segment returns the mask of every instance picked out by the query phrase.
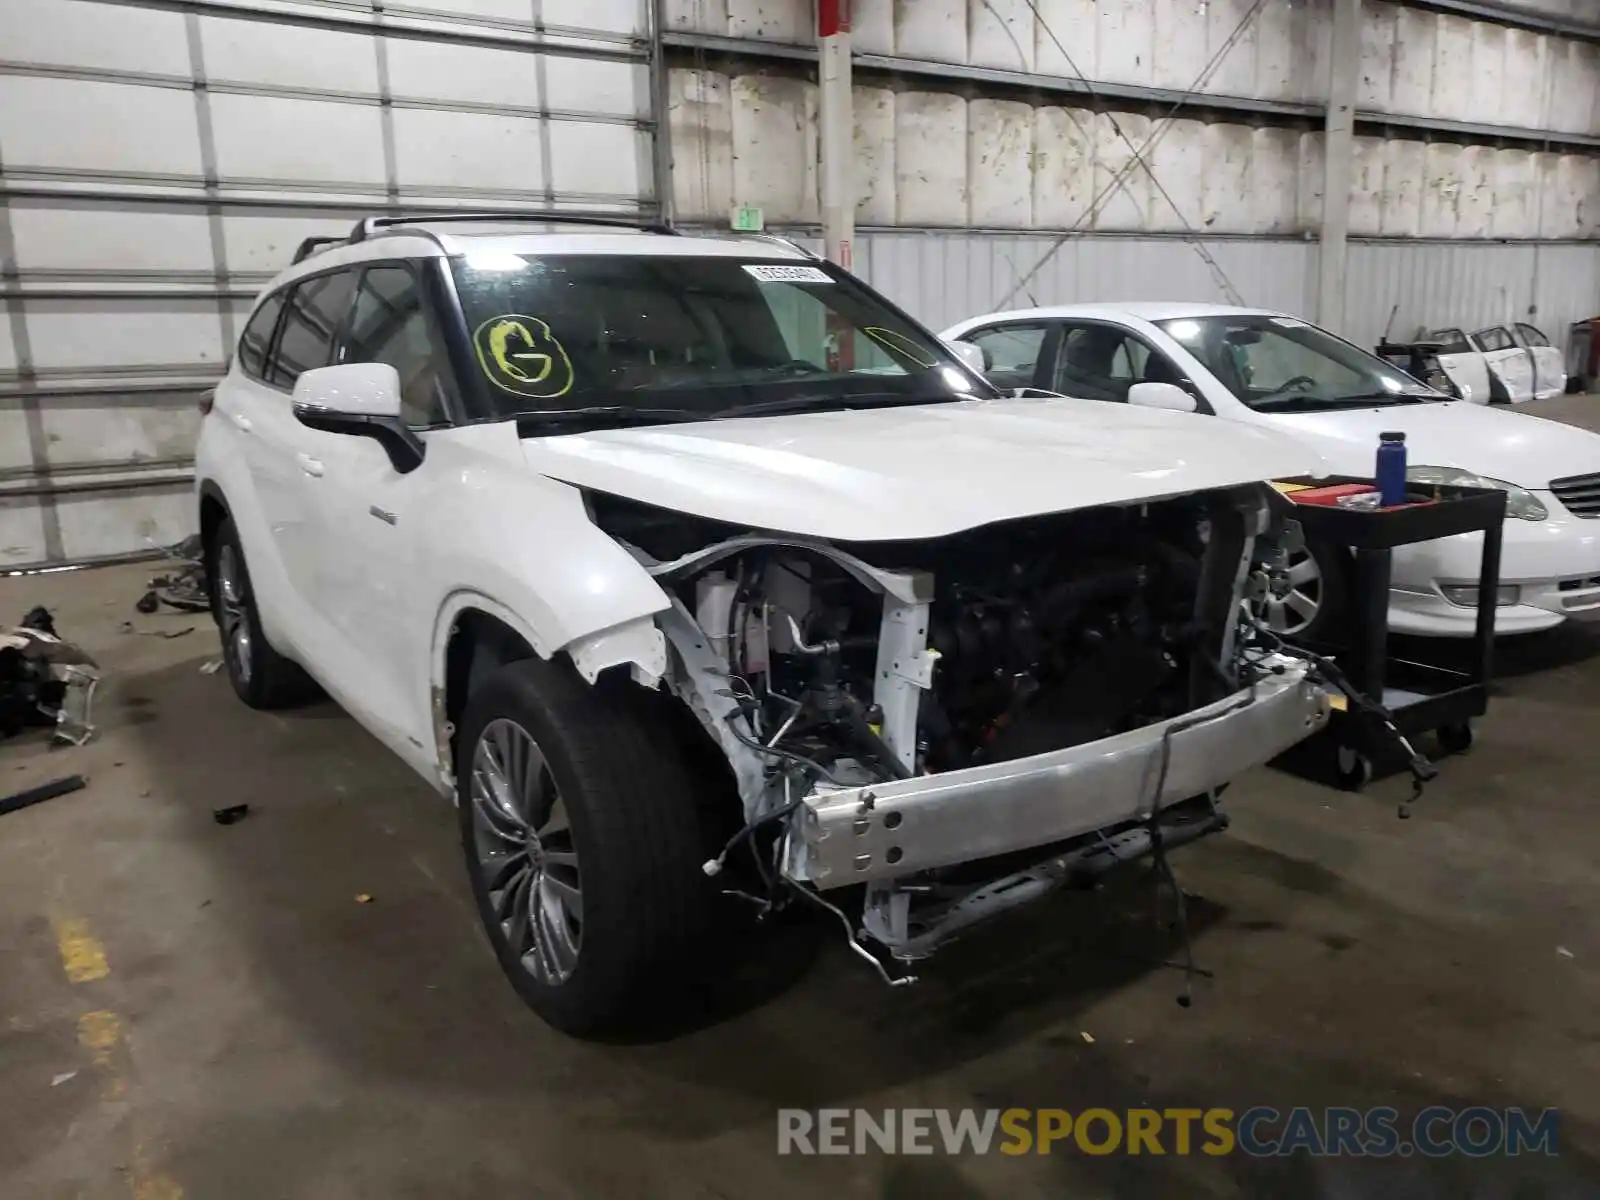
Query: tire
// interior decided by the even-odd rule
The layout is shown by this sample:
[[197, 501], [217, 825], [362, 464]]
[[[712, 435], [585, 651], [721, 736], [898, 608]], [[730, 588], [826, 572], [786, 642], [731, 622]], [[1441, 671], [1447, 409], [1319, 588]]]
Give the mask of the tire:
[[221, 634], [224, 667], [237, 696], [252, 708], [267, 710], [292, 706], [314, 697], [318, 689], [301, 667], [274, 650], [263, 632], [240, 539], [231, 518], [223, 519], [208, 553], [207, 570], [211, 586], [213, 616]]
[[[1344, 628], [1350, 600], [1349, 565], [1347, 556], [1334, 545], [1308, 538], [1303, 552], [1291, 557], [1289, 565], [1291, 593], [1282, 599], [1270, 597], [1256, 604], [1256, 614], [1276, 633], [1290, 641], [1312, 643], [1336, 641]], [[1309, 562], [1311, 575], [1301, 574]], [[1306, 603], [1313, 606], [1307, 620]]]
[[1351, 792], [1360, 792], [1371, 782], [1374, 772], [1373, 763], [1366, 755], [1346, 747], [1338, 746], [1334, 756], [1334, 775], [1337, 785], [1343, 790]]
[[571, 1035], [590, 1037], [624, 1033], [668, 1000], [678, 984], [690, 983], [712, 942], [719, 897], [701, 866], [721, 847], [705, 799], [720, 782], [697, 769], [672, 720], [652, 706], [673, 703], [626, 682], [587, 684], [567, 662], [527, 659], [496, 669], [468, 699], [457, 743], [457, 796], [463, 850], [479, 914], [500, 966], [522, 999], [547, 1023]]

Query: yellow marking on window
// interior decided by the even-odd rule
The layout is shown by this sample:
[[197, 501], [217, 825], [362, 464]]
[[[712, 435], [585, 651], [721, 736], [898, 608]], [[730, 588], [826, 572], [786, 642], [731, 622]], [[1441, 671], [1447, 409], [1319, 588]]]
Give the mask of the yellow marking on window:
[[110, 972], [103, 946], [90, 930], [86, 921], [76, 918], [60, 918], [53, 923], [63, 967], [68, 978], [73, 983], [91, 982], [106, 977]]

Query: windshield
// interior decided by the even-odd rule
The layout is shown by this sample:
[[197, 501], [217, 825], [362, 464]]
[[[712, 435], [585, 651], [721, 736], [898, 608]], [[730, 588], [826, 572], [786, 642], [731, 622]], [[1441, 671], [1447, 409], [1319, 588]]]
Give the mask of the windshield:
[[696, 256], [555, 255], [468, 255], [451, 263], [491, 410], [486, 417], [605, 417], [622, 424], [901, 404], [923, 404], [996, 394], [933, 336], [888, 308], [855, 280], [827, 263]]
[[1244, 403], [1257, 411], [1321, 411], [1333, 408], [1399, 404], [1449, 399], [1431, 390], [1406, 373], [1312, 325], [1291, 318], [1260, 315], [1227, 315], [1166, 320], [1154, 322], [1200, 361], [1225, 386]]

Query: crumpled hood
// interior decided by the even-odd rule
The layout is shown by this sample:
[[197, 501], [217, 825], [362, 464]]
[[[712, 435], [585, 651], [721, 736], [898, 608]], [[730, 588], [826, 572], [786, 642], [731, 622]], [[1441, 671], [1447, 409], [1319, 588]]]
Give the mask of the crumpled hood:
[[1458, 467], [1528, 489], [1545, 490], [1552, 479], [1600, 472], [1600, 435], [1520, 412], [1462, 402], [1437, 402], [1322, 413], [1279, 413], [1262, 415], [1268, 425], [1303, 438], [1323, 456], [1331, 473], [1372, 476], [1380, 433], [1391, 430], [1406, 433], [1408, 464]]
[[530, 467], [551, 478], [669, 509], [744, 526], [844, 541], [933, 538], [1013, 518], [1171, 496], [1307, 472], [1316, 464], [1316, 455], [1283, 434], [1204, 417], [1086, 401], [1054, 399], [1006, 399], [710, 421], [525, 439], [522, 445]]

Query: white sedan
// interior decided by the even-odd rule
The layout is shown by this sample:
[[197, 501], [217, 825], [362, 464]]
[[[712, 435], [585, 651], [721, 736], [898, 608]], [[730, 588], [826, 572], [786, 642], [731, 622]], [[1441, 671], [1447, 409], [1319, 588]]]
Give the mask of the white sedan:
[[[1372, 476], [1380, 433], [1404, 431], [1413, 481], [1499, 487], [1509, 495], [1496, 619], [1499, 633], [1531, 632], [1555, 626], [1573, 613], [1600, 607], [1600, 435], [1521, 413], [1452, 400], [1350, 343], [1295, 317], [1268, 311], [1183, 303], [1123, 303], [1042, 308], [989, 314], [957, 323], [941, 335], [949, 342], [974, 346], [966, 355], [999, 387], [1044, 389], [1071, 397], [1191, 411], [1294, 433], [1320, 454], [1326, 473]], [[1397, 633], [1469, 637], [1474, 629], [1481, 535], [1463, 535], [1399, 549], [1394, 553], [1390, 621]], [[1336, 621], [1348, 597], [1343, 562], [1326, 547], [1312, 545], [1290, 571], [1296, 588], [1267, 614], [1281, 632], [1314, 635]]]

